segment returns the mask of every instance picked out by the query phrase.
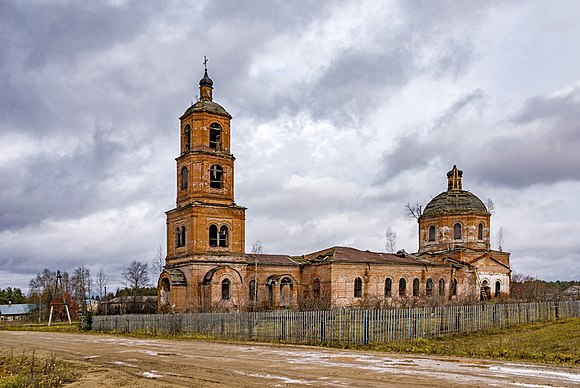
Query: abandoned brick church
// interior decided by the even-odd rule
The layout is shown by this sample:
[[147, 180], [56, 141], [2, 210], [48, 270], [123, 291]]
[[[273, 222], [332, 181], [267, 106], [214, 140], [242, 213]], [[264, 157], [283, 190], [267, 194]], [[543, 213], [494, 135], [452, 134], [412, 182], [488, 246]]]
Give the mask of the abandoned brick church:
[[199, 83], [200, 97], [180, 118], [180, 152], [177, 158], [177, 192], [176, 207], [167, 212], [167, 255], [165, 268], [158, 280], [158, 306], [160, 311], [242, 310], [256, 308], [309, 308], [373, 305], [396, 305], [427, 302], [431, 300], [460, 300], [470, 298], [490, 299], [510, 292], [509, 253], [490, 250], [490, 212], [478, 197], [462, 188], [462, 172], [455, 167], [447, 173], [447, 190], [436, 196], [428, 203], [419, 219], [419, 251], [413, 254], [403, 253], [397, 254], [363, 251], [348, 247], [337, 246], [298, 256], [275, 254], [246, 254], [245, 249], [245, 208], [234, 202], [234, 159], [230, 145], [231, 116], [222, 106], [213, 101], [213, 83], [206, 72]]

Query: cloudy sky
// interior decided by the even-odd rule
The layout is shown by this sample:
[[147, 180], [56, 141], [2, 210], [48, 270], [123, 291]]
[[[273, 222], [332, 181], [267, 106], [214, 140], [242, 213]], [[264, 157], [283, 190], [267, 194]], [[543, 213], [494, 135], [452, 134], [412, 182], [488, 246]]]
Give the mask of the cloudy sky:
[[133, 259], [150, 263], [160, 245], [165, 246], [165, 211], [175, 207], [175, 159], [179, 151], [178, 118], [196, 99], [205, 54], [214, 84], [214, 98], [232, 114], [232, 148], [236, 158], [236, 202], [247, 207], [246, 246], [259, 239], [270, 253], [302, 254], [338, 244], [379, 251], [385, 248], [385, 232], [390, 226], [397, 234], [397, 248], [417, 250], [417, 225], [403, 216], [406, 203], [425, 203], [446, 188], [446, 172], [455, 164], [464, 171], [464, 188], [496, 204], [491, 233], [504, 229], [504, 249], [512, 253], [512, 270], [549, 280], [580, 280], [580, 3], [576, 1], [483, 2], [479, 1], [206, 1], [0, 1], [0, 288], [11, 286], [27, 288], [29, 280], [44, 268], [70, 271], [81, 264], [108, 273], [111, 288], [120, 285], [120, 274]]

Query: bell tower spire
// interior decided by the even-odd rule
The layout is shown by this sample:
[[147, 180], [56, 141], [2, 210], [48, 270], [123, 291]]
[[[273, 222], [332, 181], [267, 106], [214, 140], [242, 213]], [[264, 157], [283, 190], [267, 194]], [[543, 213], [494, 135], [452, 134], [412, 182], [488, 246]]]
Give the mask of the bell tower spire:
[[208, 75], [207, 64], [208, 60], [204, 55], [204, 77], [200, 80], [199, 84], [200, 92], [200, 99], [203, 101], [212, 101], [213, 82]]

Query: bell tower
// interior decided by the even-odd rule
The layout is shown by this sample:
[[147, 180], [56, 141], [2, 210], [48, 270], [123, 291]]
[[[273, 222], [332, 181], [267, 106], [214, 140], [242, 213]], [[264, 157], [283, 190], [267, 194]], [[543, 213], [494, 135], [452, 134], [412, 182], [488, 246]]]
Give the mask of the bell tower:
[[234, 200], [234, 163], [235, 159], [230, 150], [230, 129], [231, 115], [220, 105], [213, 101], [213, 83], [205, 66], [204, 76], [199, 83], [199, 100], [187, 109], [180, 119], [180, 144], [179, 155], [176, 159], [177, 191], [175, 208], [167, 212], [167, 267], [174, 267], [194, 261], [205, 260], [209, 257], [219, 256], [230, 261], [242, 258], [245, 251], [245, 208], [237, 205]]

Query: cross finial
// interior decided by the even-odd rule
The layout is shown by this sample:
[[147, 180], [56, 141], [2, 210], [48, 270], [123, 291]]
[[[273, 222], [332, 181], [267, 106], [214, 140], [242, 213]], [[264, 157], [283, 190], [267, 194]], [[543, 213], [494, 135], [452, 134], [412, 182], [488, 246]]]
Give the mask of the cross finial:
[[208, 60], [206, 56], [204, 56], [204, 63], [203, 61], [204, 66], [204, 70], [207, 71], [207, 64]]

